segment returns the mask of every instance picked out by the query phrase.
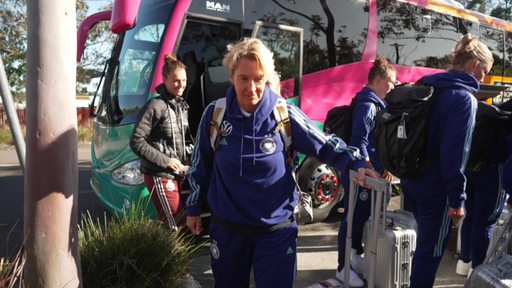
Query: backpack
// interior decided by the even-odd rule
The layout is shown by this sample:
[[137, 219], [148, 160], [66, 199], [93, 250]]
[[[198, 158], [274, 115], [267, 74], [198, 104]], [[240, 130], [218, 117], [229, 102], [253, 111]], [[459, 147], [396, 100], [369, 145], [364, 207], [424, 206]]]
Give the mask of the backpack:
[[389, 171], [398, 178], [410, 179], [415, 178], [423, 174], [431, 166], [431, 160], [426, 158], [426, 148], [428, 128], [428, 122], [434, 97], [439, 91], [434, 92], [434, 87], [423, 85], [404, 85], [395, 87], [386, 97], [387, 107], [377, 113], [376, 119], [375, 136], [375, 145], [378, 156], [383, 168]]
[[[291, 149], [292, 140], [290, 119], [289, 118], [286, 101], [284, 98], [279, 98], [274, 109], [273, 114], [277, 124], [274, 130], [274, 134], [279, 132], [284, 143], [289, 163], [294, 167], [295, 166], [292, 158], [294, 157], [292, 147]], [[210, 124], [210, 144], [213, 150], [216, 151], [218, 147], [221, 138], [219, 135], [223, 137], [226, 136], [222, 124], [226, 108], [226, 98], [221, 98], [216, 100], [214, 111]]]
[[323, 131], [330, 134], [334, 134], [340, 138], [346, 143], [348, 143], [350, 139], [352, 130], [352, 119], [354, 110], [358, 102], [356, 97], [354, 97], [349, 105], [336, 106], [328, 111], [324, 124]]
[[478, 101], [478, 108], [476, 116], [476, 121], [473, 133], [470, 155], [466, 167], [466, 171], [476, 172], [494, 164], [502, 164], [507, 160], [508, 156], [506, 148], [506, 130], [510, 120], [512, 112], [508, 112], [482, 101]]
[[[273, 114], [277, 124], [274, 130], [274, 134], [279, 132], [284, 143], [287, 156], [287, 162], [291, 165], [293, 172], [295, 166], [295, 153], [291, 147], [292, 141], [292, 133], [291, 124], [288, 113], [286, 100], [283, 98], [279, 98], [273, 111]], [[213, 150], [216, 151], [218, 147], [221, 138], [225, 135], [222, 128], [223, 123], [222, 123], [226, 108], [226, 98], [221, 98], [216, 100], [213, 115], [210, 124], [210, 144]], [[297, 190], [299, 193], [299, 204], [296, 206], [294, 215], [297, 223], [301, 224], [308, 223], [313, 221], [313, 202], [311, 195], [301, 191], [296, 179], [295, 172], [292, 173], [297, 186]]]

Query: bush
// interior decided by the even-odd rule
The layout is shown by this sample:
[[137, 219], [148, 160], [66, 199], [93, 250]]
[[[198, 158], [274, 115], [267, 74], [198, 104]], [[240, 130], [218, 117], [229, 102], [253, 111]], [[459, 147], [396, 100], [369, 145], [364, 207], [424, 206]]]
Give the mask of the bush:
[[14, 141], [11, 133], [9, 129], [5, 128], [0, 128], [0, 143], [4, 144], [13, 145], [14, 143]]
[[[77, 132], [78, 140], [79, 143], [87, 143], [91, 141], [93, 136], [93, 127], [90, 125], [87, 125], [83, 126], [78, 126]], [[14, 140], [11, 132], [10, 129], [3, 127], [5, 128], [0, 128], [0, 144], [15, 145]], [[26, 127], [23, 126], [22, 128], [25, 139], [26, 137]]]
[[194, 237], [181, 231], [173, 232], [167, 226], [144, 215], [141, 208], [133, 207], [129, 211], [114, 217], [109, 221], [105, 215], [103, 223], [98, 219], [93, 220], [89, 213], [83, 216], [79, 232], [83, 287], [135, 287], [139, 288], [150, 287], [178, 287], [186, 274], [190, 263], [190, 256], [200, 246], [192, 243]]
[[0, 258], [0, 287], [6, 288], [23, 287], [22, 277], [25, 261], [25, 255], [21, 248], [15, 257], [12, 261], [5, 258]]

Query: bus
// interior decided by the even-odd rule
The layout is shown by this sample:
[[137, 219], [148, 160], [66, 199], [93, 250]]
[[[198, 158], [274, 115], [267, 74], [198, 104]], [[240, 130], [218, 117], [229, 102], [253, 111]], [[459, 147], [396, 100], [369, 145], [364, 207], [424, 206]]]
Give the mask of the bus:
[[[465, 9], [453, 1], [425, 0], [208, 0], [114, 0], [112, 10], [92, 14], [82, 22], [78, 30], [78, 61], [82, 56], [89, 29], [101, 21], [110, 21], [110, 29], [117, 37], [110, 56], [105, 66], [101, 86], [95, 96], [91, 113], [94, 118], [94, 134], [91, 148], [92, 160], [91, 187], [110, 211], [120, 211], [149, 196], [139, 169], [139, 160], [129, 147], [129, 138], [139, 111], [148, 100], [156, 95], [155, 87], [162, 82], [161, 72], [164, 54], [173, 53], [187, 66], [188, 85], [184, 96], [190, 106], [190, 124], [195, 134], [202, 112], [211, 101], [224, 96], [229, 83], [226, 69], [221, 64], [227, 45], [246, 37], [259, 37], [274, 51], [276, 69], [281, 74], [281, 95], [298, 106], [321, 127], [327, 112], [332, 107], [347, 104], [366, 83], [368, 71], [377, 56], [387, 57], [397, 71], [398, 79], [401, 83], [412, 82], [425, 75], [445, 70], [449, 66], [451, 53], [457, 41], [466, 33], [477, 35], [491, 50], [495, 59], [491, 74], [494, 83], [508, 83], [512, 73], [512, 23]], [[315, 221], [323, 221], [345, 195], [339, 180], [339, 172], [311, 157], [303, 157], [297, 169], [299, 189], [312, 195]]]

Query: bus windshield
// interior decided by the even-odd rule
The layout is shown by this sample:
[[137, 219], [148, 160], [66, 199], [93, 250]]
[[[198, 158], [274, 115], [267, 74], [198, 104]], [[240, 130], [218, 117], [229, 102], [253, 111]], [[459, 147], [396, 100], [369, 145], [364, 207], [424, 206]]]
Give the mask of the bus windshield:
[[174, 5], [173, 1], [160, 0], [151, 2], [143, 2], [140, 8], [136, 26], [122, 35], [117, 43], [110, 61], [112, 76], [106, 79], [104, 92], [97, 114], [98, 120], [104, 122], [112, 124], [134, 123], [138, 112], [146, 102], [157, 57], [156, 56], [160, 48], [163, 35]]

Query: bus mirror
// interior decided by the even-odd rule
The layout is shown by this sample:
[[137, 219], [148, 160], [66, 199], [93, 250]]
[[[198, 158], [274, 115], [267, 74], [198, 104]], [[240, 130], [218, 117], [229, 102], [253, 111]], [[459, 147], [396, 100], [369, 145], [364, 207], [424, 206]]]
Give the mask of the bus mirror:
[[82, 56], [85, 48], [85, 44], [88, 36], [89, 30], [98, 23], [102, 21], [107, 21], [111, 19], [111, 11], [102, 11], [104, 12], [99, 12], [91, 15], [84, 20], [80, 25], [77, 31], [77, 62], [80, 62]]
[[114, 1], [114, 4], [112, 12], [111, 27], [111, 31], [116, 34], [120, 34], [132, 28], [133, 28], [139, 8], [141, 0], [122, 0], [120, 1]]

